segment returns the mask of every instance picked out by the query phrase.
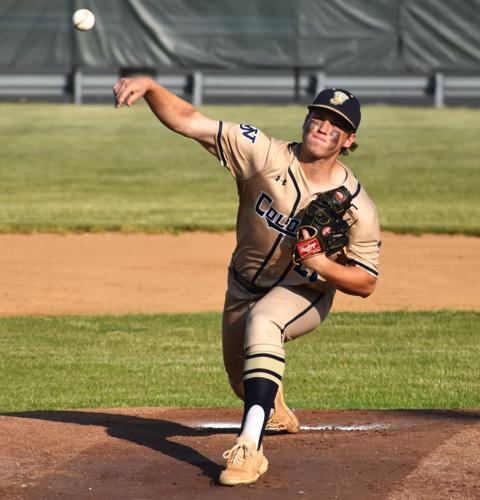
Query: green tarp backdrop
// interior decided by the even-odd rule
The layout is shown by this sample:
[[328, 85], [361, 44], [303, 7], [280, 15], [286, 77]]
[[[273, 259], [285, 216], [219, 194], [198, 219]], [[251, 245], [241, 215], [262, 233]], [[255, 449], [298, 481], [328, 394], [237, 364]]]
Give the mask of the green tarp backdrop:
[[[0, 67], [12, 69], [71, 66], [146, 68], [150, 67], [239, 69], [248, 68], [310, 68], [339, 73], [429, 73], [436, 71], [455, 73], [471, 73], [480, 71], [480, 0], [64, 0], [0, 0]], [[96, 14], [96, 27], [90, 32], [73, 32], [71, 22], [72, 12], [78, 8], [89, 8]]]

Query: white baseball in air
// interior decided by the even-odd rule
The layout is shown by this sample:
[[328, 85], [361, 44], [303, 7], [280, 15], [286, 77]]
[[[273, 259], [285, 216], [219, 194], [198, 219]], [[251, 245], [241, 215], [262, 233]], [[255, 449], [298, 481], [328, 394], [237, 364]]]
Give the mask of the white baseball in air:
[[90, 10], [86, 9], [78, 9], [73, 15], [72, 20], [74, 25], [77, 30], [82, 31], [87, 31], [93, 28], [95, 21], [95, 16]]

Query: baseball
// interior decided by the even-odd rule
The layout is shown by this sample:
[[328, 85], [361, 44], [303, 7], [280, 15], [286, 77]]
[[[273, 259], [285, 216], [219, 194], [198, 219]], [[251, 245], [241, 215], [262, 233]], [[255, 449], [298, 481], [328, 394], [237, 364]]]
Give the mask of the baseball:
[[80, 9], [74, 12], [72, 19], [75, 28], [80, 31], [87, 31], [93, 28], [95, 21], [95, 16], [90, 10], [86, 9]]

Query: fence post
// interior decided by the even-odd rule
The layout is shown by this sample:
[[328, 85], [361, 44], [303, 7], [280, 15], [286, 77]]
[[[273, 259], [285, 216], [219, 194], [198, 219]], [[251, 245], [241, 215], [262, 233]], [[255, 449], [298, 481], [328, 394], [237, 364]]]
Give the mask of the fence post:
[[192, 98], [192, 102], [195, 107], [201, 106], [203, 102], [203, 73], [200, 71], [195, 71], [193, 74], [193, 81]]
[[435, 108], [440, 108], [444, 107], [444, 77], [443, 73], [437, 72], [434, 77], [434, 104]]
[[316, 75], [316, 82], [315, 97], [322, 90], [326, 87], [326, 76], [324, 72], [318, 72]]
[[74, 104], [82, 104], [82, 73], [80, 69], [76, 68], [75, 68], [73, 76], [73, 96]]

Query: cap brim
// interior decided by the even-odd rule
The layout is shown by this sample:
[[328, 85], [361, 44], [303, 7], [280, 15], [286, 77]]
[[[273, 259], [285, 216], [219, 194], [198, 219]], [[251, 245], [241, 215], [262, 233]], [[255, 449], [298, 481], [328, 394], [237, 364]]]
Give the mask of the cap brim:
[[356, 128], [354, 124], [346, 115], [335, 108], [330, 106], [319, 104], [312, 104], [308, 106], [309, 111], [313, 108], [324, 108], [332, 111], [339, 115], [347, 121], [352, 127], [355, 132]]

